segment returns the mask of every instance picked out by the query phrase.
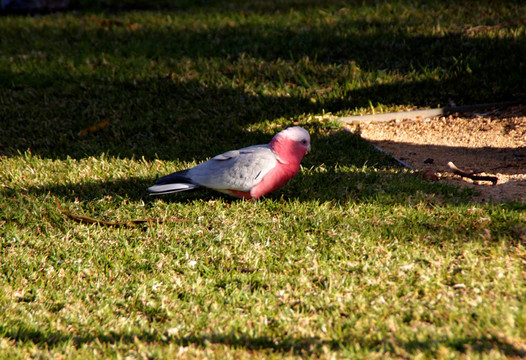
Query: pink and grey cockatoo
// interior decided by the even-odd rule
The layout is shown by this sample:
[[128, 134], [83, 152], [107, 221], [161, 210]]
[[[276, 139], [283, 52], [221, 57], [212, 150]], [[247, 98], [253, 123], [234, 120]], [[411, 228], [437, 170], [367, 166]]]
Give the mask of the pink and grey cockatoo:
[[211, 159], [192, 168], [176, 172], [158, 179], [155, 185], [148, 189], [150, 193], [158, 195], [189, 190], [200, 187], [204, 187], [216, 190], [239, 198], [256, 199], [282, 187], [297, 174], [300, 168], [300, 163], [305, 154], [310, 150], [310, 137], [308, 132], [300, 127], [290, 127], [276, 134], [268, 145], [257, 145], [231, 151], [218, 155]]

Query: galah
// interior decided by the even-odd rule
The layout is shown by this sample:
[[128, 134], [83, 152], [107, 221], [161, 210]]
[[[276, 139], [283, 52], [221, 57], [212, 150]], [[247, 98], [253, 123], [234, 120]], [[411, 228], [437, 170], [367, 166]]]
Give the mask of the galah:
[[282, 187], [299, 172], [301, 159], [311, 149], [309, 132], [300, 127], [290, 127], [276, 134], [268, 144], [251, 146], [237, 150], [232, 150], [216, 156], [211, 159], [192, 168], [176, 172], [158, 179], [155, 185], [151, 186], [148, 190], [151, 194], [159, 195], [189, 190], [201, 187], [213, 189], [239, 198], [256, 199]]

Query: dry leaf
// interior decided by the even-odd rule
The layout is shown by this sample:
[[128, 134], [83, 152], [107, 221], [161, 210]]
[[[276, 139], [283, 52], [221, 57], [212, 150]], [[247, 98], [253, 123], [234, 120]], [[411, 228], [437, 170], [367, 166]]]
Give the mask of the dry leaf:
[[127, 24], [126, 27], [128, 30], [136, 30], [140, 28], [141, 27], [140, 24], [136, 23], [131, 23], [133, 24]]
[[92, 133], [97, 131], [101, 129], [106, 127], [109, 123], [109, 119], [106, 120], [85, 128], [81, 131], [78, 133], [79, 137], [82, 137], [88, 134], [88, 133]]

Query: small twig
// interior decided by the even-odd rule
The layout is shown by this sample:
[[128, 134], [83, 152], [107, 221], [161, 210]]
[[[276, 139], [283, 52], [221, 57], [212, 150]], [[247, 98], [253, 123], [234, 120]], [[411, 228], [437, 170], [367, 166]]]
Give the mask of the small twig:
[[453, 162], [448, 162], [448, 166], [453, 170], [454, 174], [456, 174], [462, 177], [469, 178], [473, 180], [474, 181], [488, 181], [492, 182], [493, 185], [496, 185], [498, 181], [498, 178], [494, 176], [485, 176], [477, 175], [472, 172], [467, 172], [458, 168]]
[[187, 221], [187, 219], [183, 218], [182, 219], [178, 218], [163, 219], [161, 218], [152, 218], [131, 220], [118, 222], [113, 222], [101, 220], [85, 216], [78, 215], [67, 212], [63, 210], [60, 204], [55, 197], [55, 201], [60, 212], [67, 217], [71, 219], [80, 223], [97, 224], [110, 227], [129, 226], [144, 223], [160, 223], [168, 221]]
[[466, 33], [476, 32], [481, 30], [484, 31], [488, 31], [492, 30], [499, 29], [505, 26], [510, 26], [507, 24], [498, 24], [493, 26], [479, 25], [465, 30]]
[[372, 146], [377, 150], [392, 157], [394, 160], [404, 167], [410, 170], [414, 170], [414, 168], [408, 164], [390, 154], [382, 149], [371, 143]]

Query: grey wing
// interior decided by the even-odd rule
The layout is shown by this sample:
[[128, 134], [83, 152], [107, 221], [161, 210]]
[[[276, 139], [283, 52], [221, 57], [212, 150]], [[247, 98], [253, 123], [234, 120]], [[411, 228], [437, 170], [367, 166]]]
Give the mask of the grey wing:
[[278, 159], [275, 153], [266, 145], [257, 145], [237, 150], [230, 151], [216, 156], [208, 161], [190, 169], [188, 174], [191, 178], [193, 182], [203, 186], [215, 189], [224, 189], [244, 191], [248, 191], [254, 186], [259, 183], [264, 176], [273, 168], [277, 165]]

